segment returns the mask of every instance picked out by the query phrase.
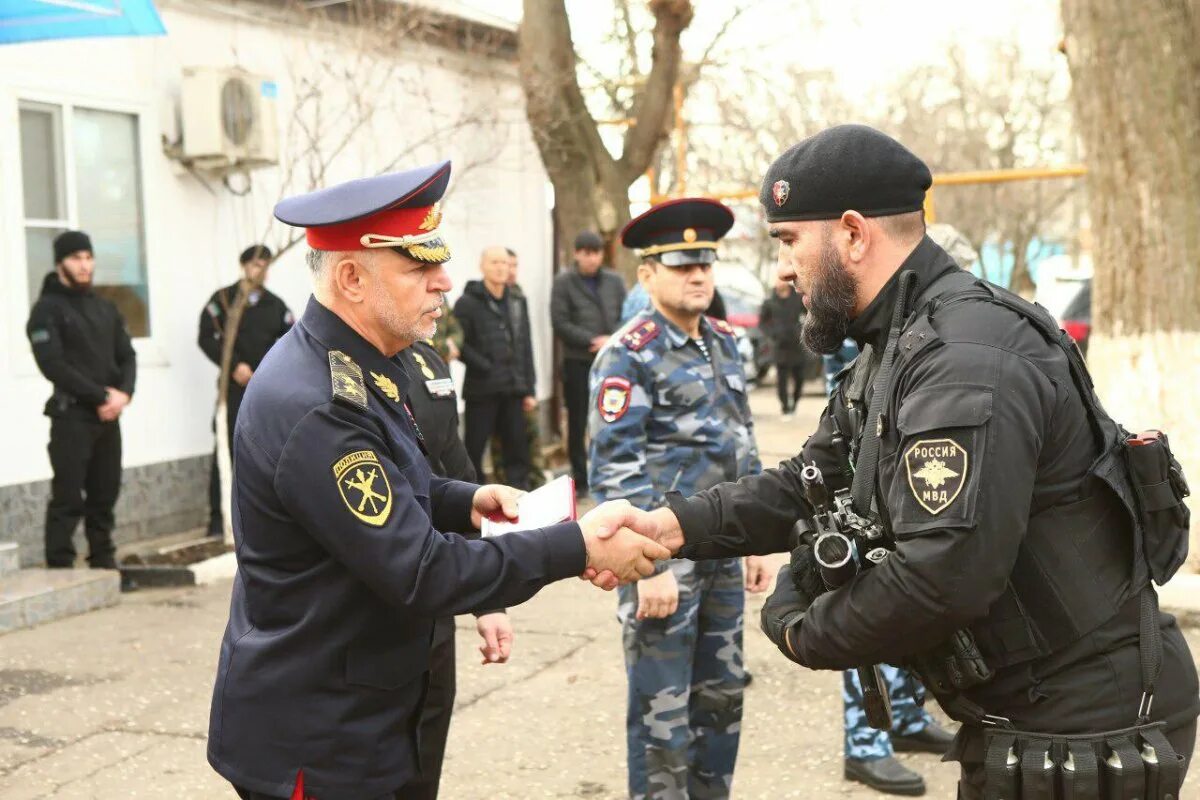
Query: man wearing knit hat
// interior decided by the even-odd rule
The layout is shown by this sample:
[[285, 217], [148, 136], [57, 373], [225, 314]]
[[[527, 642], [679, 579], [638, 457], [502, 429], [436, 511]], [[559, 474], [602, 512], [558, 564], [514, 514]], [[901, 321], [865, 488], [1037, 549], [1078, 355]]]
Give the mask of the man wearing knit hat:
[[[842, 376], [816, 429], [797, 455], [764, 472], [684, 498], [669, 494], [656, 515], [661, 541], [682, 558], [703, 559], [786, 550], [797, 519], [809, 526], [761, 613], [762, 629], [787, 658], [812, 669], [858, 669], [869, 677], [879, 662], [910, 665], [949, 715], [963, 724], [946, 758], [960, 762], [959, 798], [1052, 798], [1064, 784], [1072, 797], [1178, 798], [1193, 747], [1200, 701], [1193, 658], [1174, 618], [1159, 612], [1154, 586], [1168, 580], [1187, 556], [1187, 483], [1161, 432], [1131, 436], [1103, 410], [1078, 350], [1044, 310], [965, 272], [926, 234], [921, 204], [932, 178], [925, 164], [896, 140], [866, 126], [846, 125], [825, 130], [787, 150], [768, 170], [760, 198], [779, 249], [779, 279], [795, 283], [810, 308], [802, 332], [809, 349], [831, 353], [849, 334], [864, 352]], [[891, 727], [885, 702], [866, 707], [875, 727]]]
[[89, 549], [88, 562], [92, 568], [117, 569], [111, 532], [114, 526], [113, 509], [119, 492], [121, 473], [121, 434], [118, 420], [133, 394], [136, 372], [136, 357], [122, 317], [113, 303], [93, 293], [94, 256], [90, 237], [81, 231], [66, 231], [53, 240], [55, 270], [46, 276], [38, 302], [33, 305], [26, 331], [40, 372], [54, 385], [44, 413], [51, 418], [49, 453], [53, 476], [45, 526], [45, 555], [47, 568], [72, 568], [76, 561], [73, 533], [82, 517]]

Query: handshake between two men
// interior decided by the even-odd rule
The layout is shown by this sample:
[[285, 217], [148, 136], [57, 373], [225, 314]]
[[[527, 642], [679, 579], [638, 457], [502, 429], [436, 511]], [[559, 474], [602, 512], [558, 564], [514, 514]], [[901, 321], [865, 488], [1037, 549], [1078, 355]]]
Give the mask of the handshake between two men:
[[[666, 509], [649, 512], [638, 509], [625, 500], [603, 502], [578, 520], [587, 552], [587, 568], [580, 577], [606, 590], [652, 575], [655, 561], [669, 559], [682, 543], [682, 537], [673, 514]], [[517, 501], [523, 492], [505, 486], [493, 484], [479, 487], [473, 501], [472, 522], [477, 528], [485, 516], [500, 514], [514, 520], [518, 518]]]

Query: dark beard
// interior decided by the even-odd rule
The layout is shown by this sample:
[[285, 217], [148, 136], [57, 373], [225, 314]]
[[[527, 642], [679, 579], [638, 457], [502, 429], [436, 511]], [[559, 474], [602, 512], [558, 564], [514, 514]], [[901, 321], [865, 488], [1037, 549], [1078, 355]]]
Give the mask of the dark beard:
[[847, 335], [857, 301], [857, 284], [855, 279], [846, 271], [830, 241], [826, 240], [823, 246], [817, 272], [808, 290], [808, 312], [802, 327], [802, 338], [805, 345], [810, 351], [820, 354], [832, 354], [838, 351]]
[[67, 269], [63, 269], [60, 273], [65, 281], [68, 288], [73, 291], [81, 293], [89, 291], [92, 286], [92, 279], [89, 278], [87, 281], [78, 281]]

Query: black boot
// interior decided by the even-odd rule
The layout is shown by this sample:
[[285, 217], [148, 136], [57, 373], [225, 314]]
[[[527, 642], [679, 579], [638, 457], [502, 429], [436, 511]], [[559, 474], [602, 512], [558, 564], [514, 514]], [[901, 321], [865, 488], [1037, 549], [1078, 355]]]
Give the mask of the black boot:
[[898, 752], [924, 752], [936, 754], [945, 754], [954, 738], [954, 734], [947, 731], [934, 722], [930, 722], [928, 726], [914, 734], [906, 736], [892, 735], [891, 739], [894, 750]]
[[906, 767], [892, 756], [876, 759], [844, 759], [844, 777], [848, 780], [857, 781], [883, 793], [910, 796], [921, 796], [925, 794], [926, 787], [922, 776]]

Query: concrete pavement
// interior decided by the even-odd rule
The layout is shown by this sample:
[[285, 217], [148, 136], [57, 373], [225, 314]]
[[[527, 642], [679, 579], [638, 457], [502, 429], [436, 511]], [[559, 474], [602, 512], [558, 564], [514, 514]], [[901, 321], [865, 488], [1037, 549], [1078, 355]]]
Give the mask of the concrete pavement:
[[[235, 798], [205, 762], [205, 739], [211, 688], [231, 584], [226, 580], [203, 588], [143, 591], [123, 597], [116, 607], [0, 636], [0, 797], [5, 800], [119, 798]], [[459, 698], [448, 750], [442, 796], [451, 800], [493, 798], [623, 798], [625, 767], [623, 728], [625, 683], [614, 597], [570, 580], [550, 587], [528, 603], [511, 611], [517, 633], [513, 661], [505, 666], [478, 665], [473, 621], [463, 617], [459, 629]], [[842, 780], [840, 676], [799, 669], [779, 655], [756, 627], [762, 596], [750, 598], [747, 609], [746, 660], [756, 679], [747, 692], [735, 796], [745, 798], [874, 798], [880, 795]], [[771, 387], [756, 391], [753, 400], [765, 464], [790, 456], [808, 434], [824, 401], [806, 398], [794, 423], [781, 423]], [[901, 756], [927, 777], [931, 797], [953, 797], [956, 769], [931, 756]], [[1200, 631], [1188, 631], [1194, 647], [1200, 644]]]

